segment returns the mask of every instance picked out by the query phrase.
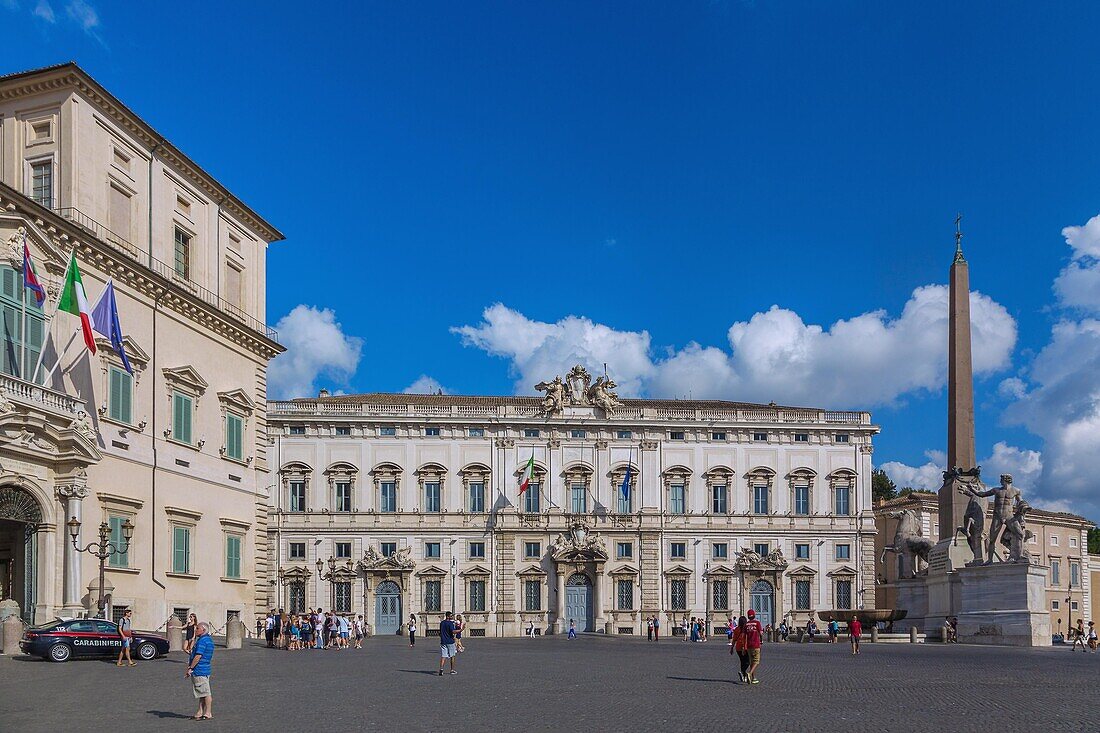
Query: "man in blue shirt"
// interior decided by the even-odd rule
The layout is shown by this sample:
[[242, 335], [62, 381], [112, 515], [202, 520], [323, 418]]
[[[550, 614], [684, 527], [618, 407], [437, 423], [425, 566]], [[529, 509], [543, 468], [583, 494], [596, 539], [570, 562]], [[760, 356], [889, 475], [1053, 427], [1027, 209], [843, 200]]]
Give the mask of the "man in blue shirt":
[[457, 654], [455, 634], [458, 628], [456, 623], [453, 619], [454, 615], [452, 611], [447, 611], [444, 620], [441, 622], [439, 631], [441, 651], [441, 658], [438, 675], [442, 676], [444, 672], [444, 667], [446, 660], [450, 659], [450, 674], [457, 674], [455, 667], [455, 658]]
[[203, 622], [196, 625], [196, 640], [190, 652], [190, 659], [184, 676], [191, 678], [195, 698], [199, 700], [199, 710], [193, 717], [194, 720], [212, 719], [212, 697], [210, 684], [211, 664], [214, 651], [214, 642], [209, 633], [208, 623]]

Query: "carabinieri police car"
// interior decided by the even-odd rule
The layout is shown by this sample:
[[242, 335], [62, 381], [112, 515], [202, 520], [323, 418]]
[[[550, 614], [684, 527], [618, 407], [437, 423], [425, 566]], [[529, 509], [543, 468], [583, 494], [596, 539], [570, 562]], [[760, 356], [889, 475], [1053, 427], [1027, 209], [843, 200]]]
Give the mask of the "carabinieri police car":
[[[23, 653], [56, 662], [67, 662], [71, 657], [117, 656], [122, 646], [122, 639], [117, 624], [100, 619], [85, 619], [65, 620], [59, 619], [54, 622], [31, 628], [25, 632], [20, 642], [20, 648]], [[169, 650], [168, 642], [163, 636], [136, 631], [132, 633], [131, 655], [144, 660], [150, 660], [167, 654]]]

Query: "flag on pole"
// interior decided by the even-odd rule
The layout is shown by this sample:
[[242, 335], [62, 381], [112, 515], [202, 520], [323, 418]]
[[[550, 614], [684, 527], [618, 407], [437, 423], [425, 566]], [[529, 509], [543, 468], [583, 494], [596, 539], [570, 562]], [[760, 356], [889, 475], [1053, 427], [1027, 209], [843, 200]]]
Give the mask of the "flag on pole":
[[623, 499], [628, 502], [630, 498], [630, 487], [632, 467], [628, 462], [623, 481], [621, 485], [621, 494]]
[[34, 293], [38, 306], [42, 306], [46, 296], [44, 289], [37, 277], [33, 266], [25, 236], [24, 235], [23, 260], [23, 272], [24, 288], [31, 289]]
[[115, 293], [113, 286], [113, 280], [108, 280], [102, 294], [92, 310], [92, 318], [94, 330], [110, 340], [112, 347], [119, 356], [126, 371], [132, 376], [133, 372], [125, 351], [123, 341], [123, 333], [119, 321]]
[[93, 354], [97, 353], [93, 333], [94, 323], [93, 319], [74, 252], [73, 251], [64, 286], [58, 304], [58, 310], [70, 313], [80, 318], [84, 342], [87, 348]]
[[533, 453], [527, 463], [523, 473], [523, 478], [518, 492], [522, 495], [527, 489], [529, 485], [533, 475], [534, 464]]

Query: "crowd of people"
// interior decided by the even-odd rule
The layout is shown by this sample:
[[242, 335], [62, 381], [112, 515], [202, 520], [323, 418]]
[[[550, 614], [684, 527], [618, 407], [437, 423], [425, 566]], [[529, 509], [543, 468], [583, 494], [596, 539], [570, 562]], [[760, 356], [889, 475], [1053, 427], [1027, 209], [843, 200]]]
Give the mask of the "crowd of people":
[[301, 613], [287, 613], [282, 609], [272, 609], [262, 624], [267, 647], [293, 651], [316, 649], [361, 649], [365, 628], [363, 615], [343, 614], [318, 608]]

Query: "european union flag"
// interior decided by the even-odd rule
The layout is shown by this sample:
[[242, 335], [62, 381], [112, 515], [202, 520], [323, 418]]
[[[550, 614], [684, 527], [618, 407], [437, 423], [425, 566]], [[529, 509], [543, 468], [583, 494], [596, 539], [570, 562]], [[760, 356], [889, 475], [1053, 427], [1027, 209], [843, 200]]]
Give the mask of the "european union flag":
[[621, 493], [624, 500], [629, 501], [630, 495], [631, 466], [628, 462], [625, 474], [621, 487]]
[[126, 354], [123, 344], [123, 333], [119, 322], [115, 294], [113, 287], [113, 280], [109, 280], [92, 311], [93, 328], [96, 332], [109, 339], [113, 348], [119, 356], [126, 371], [132, 376], [133, 371]]

